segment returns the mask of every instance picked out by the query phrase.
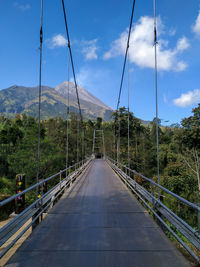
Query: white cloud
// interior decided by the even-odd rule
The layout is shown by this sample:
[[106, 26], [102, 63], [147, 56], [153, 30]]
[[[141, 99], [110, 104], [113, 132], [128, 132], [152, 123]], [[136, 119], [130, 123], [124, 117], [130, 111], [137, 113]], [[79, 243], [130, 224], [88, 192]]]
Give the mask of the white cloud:
[[163, 96], [163, 100], [166, 105], [168, 102], [168, 100], [165, 94]]
[[85, 59], [88, 60], [93, 60], [98, 58], [97, 51], [98, 50], [97, 43], [98, 39], [93, 39], [95, 40], [87, 41], [83, 41], [82, 44], [84, 46], [82, 50], [83, 54], [85, 55]]
[[184, 62], [184, 61], [180, 61], [176, 63], [176, 69], [173, 70], [180, 72], [178, 71], [184, 71], [187, 67], [188, 66], [187, 63]]
[[192, 30], [195, 34], [200, 35], [200, 10], [197, 17], [197, 18], [194, 25], [192, 26]]
[[178, 40], [177, 45], [177, 52], [181, 52], [189, 48], [190, 45], [188, 39], [186, 37], [182, 37], [182, 38]]
[[187, 92], [188, 93], [183, 94], [178, 98], [174, 99], [173, 102], [176, 106], [181, 107], [186, 107], [191, 105], [194, 104], [200, 103], [200, 89], [195, 89], [195, 90]]
[[[153, 32], [154, 22], [153, 18], [146, 16], [139, 18], [139, 21], [134, 28], [131, 35], [129, 53], [130, 57], [130, 61], [141, 67], [154, 68], [154, 49], [153, 45], [154, 41], [154, 36]], [[159, 43], [157, 47], [158, 61], [158, 67], [160, 70], [169, 71], [171, 70], [176, 71], [180, 71], [184, 70], [187, 66], [186, 62], [178, 60], [178, 54], [184, 51], [189, 47], [188, 38], [184, 37], [179, 39], [175, 48], [173, 49], [168, 48], [168, 41], [159, 38]], [[124, 55], [126, 47], [128, 33], [128, 29], [121, 34], [119, 39], [115, 40], [111, 45], [110, 50], [105, 53], [103, 57], [105, 59], [113, 58], [120, 55]], [[164, 32], [164, 26], [160, 18], [158, 18], [158, 34], [162, 35]]]
[[31, 8], [30, 4], [20, 4], [16, 2], [15, 1], [14, 6], [22, 10], [23, 11], [25, 11]]
[[176, 29], [173, 28], [169, 30], [169, 36], [174, 36], [176, 33]]
[[48, 48], [53, 49], [57, 47], [63, 47], [67, 46], [67, 41], [63, 35], [61, 34], [56, 34], [58, 35], [54, 35], [51, 39], [46, 40]]

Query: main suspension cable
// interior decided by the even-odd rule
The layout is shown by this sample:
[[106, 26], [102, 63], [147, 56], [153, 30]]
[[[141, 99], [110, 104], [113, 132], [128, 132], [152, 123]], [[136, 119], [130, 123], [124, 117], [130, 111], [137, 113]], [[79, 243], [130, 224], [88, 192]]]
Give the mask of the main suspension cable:
[[135, 0], [133, 0], [133, 4], [132, 9], [130, 22], [128, 36], [126, 49], [124, 61], [122, 73], [120, 85], [119, 96], [118, 95], [117, 109], [115, 110], [118, 110], [120, 104], [120, 100], [122, 88], [124, 77], [125, 69], [126, 65], [127, 57], [129, 46], [131, 33], [133, 21], [133, 18], [135, 6]]
[[80, 118], [81, 122], [83, 121], [81, 109], [80, 104], [79, 96], [78, 92], [78, 88], [76, 80], [75, 70], [73, 60], [71, 48], [71, 46], [69, 34], [67, 20], [66, 15], [66, 11], [65, 7], [64, 0], [62, 0], [62, 4], [64, 17], [65, 23], [66, 32], [68, 41], [68, 45], [69, 51], [71, 62], [73, 75], [74, 81], [76, 92], [78, 105]]
[[[132, 30], [133, 18], [135, 6], [135, 0], [133, 0], [132, 10], [131, 15], [130, 23], [129, 27], [128, 36], [126, 48], [124, 62], [123, 66], [121, 79], [119, 93], [118, 99], [116, 112], [119, 113], [119, 108], [121, 95], [123, 83], [125, 70], [126, 66], [128, 52], [129, 48], [131, 32]], [[119, 131], [118, 137], [117, 156], [117, 160], [119, 163], [120, 157], [120, 113], [118, 117], [119, 121], [118, 125]]]
[[[158, 177], [157, 180], [158, 185], [160, 181], [159, 161], [159, 141], [158, 124], [158, 95], [157, 74], [157, 40], [157, 32], [156, 15], [156, 1], [154, 0], [154, 42], [155, 60], [155, 86], [156, 104], [156, 137], [157, 155], [157, 175]], [[160, 200], [160, 191], [158, 188], [158, 197]]]
[[[41, 133], [40, 135], [41, 129], [41, 96], [42, 84], [41, 86], [42, 80], [42, 54], [43, 36], [43, 0], [41, 0], [41, 17], [40, 34], [40, 48], [39, 46], [40, 54], [39, 72], [39, 87], [38, 104], [38, 141], [37, 158], [37, 183], [39, 182], [40, 168], [40, 141]], [[38, 198], [39, 189], [37, 186], [36, 193], [36, 198]]]
[[128, 54], [128, 65], [127, 74], [128, 78], [127, 76], [128, 80], [128, 161], [129, 175], [130, 177], [130, 111], [129, 113], [130, 109], [130, 67], [129, 52]]

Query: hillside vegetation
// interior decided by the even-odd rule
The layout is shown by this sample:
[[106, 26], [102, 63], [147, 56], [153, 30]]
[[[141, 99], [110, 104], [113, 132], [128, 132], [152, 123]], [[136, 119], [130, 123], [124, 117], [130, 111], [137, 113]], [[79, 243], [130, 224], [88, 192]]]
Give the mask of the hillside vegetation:
[[[6, 117], [14, 118], [15, 114], [20, 114], [24, 113], [29, 116], [36, 117], [38, 116], [38, 87], [27, 87], [14, 85], [6, 89], [0, 90], [0, 113]], [[51, 118], [66, 118], [68, 98], [68, 82], [65, 82], [60, 85], [55, 88], [56, 89], [46, 86], [42, 86], [41, 105], [41, 118], [44, 120]], [[79, 87], [79, 95], [82, 112], [84, 119], [87, 120], [89, 119], [96, 120], [97, 117], [101, 117], [107, 121], [111, 120], [112, 109], [106, 105], [90, 93], [83, 87]], [[71, 82], [69, 82], [69, 108], [72, 113], [78, 114], [77, 98], [75, 91], [74, 84]]]
[[[193, 115], [182, 120], [182, 127], [159, 127], [160, 168], [161, 180], [161, 184], [177, 194], [193, 202], [199, 202], [200, 183], [199, 179], [200, 135], [200, 105], [193, 110]], [[26, 186], [28, 187], [36, 182], [36, 177], [37, 163], [36, 159], [37, 151], [37, 134], [38, 128], [36, 119], [24, 114], [22, 115], [16, 115], [14, 119], [7, 118], [3, 116], [0, 117], [0, 190], [1, 198], [15, 193], [15, 176], [19, 173], [26, 173]], [[135, 118], [131, 112], [130, 117], [130, 164], [131, 168], [156, 181], [157, 180], [156, 147], [156, 130], [155, 119], [150, 126], [144, 126], [139, 119]], [[40, 178], [47, 177], [65, 168], [66, 156], [66, 121], [61, 118], [52, 119], [42, 120], [41, 131], [41, 157]], [[94, 129], [104, 129], [106, 154], [116, 160], [116, 141], [119, 133], [118, 122], [102, 122], [102, 118], [97, 118], [96, 123], [89, 120], [83, 122], [85, 137], [84, 147], [79, 145], [78, 155], [79, 161], [84, 157], [92, 154], [93, 134]], [[80, 145], [83, 136], [81, 131], [77, 131], [77, 117], [71, 112], [69, 124], [69, 166], [77, 161], [77, 139]], [[128, 143], [127, 139], [128, 135], [127, 130], [127, 112], [125, 108], [120, 108], [120, 162], [127, 165], [127, 147]], [[195, 226], [197, 221], [197, 215], [190, 210], [181, 206], [167, 197], [165, 201], [172, 210], [176, 210], [181, 217], [193, 226]], [[100, 147], [98, 152], [103, 152], [102, 145], [100, 142]], [[137, 181], [145, 186], [145, 181]], [[116, 113], [112, 116], [116, 118]], [[8, 215], [4, 213], [4, 217]]]

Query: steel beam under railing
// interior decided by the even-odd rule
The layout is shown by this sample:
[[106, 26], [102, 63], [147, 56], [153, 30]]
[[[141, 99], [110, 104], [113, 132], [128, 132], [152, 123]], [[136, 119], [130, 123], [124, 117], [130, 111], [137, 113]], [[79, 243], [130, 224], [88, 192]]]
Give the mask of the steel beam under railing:
[[[151, 184], [151, 188], [154, 186], [160, 189], [170, 195], [184, 204], [195, 210], [199, 213], [200, 211], [200, 207], [194, 203], [191, 202], [181, 197], [160, 185], [156, 183], [152, 180], [135, 171], [120, 163], [115, 161], [107, 156], [106, 160], [111, 167], [131, 190], [146, 206], [154, 215], [159, 222], [164, 226], [193, 257], [200, 264], [200, 260], [197, 254], [188, 246], [186, 242], [185, 242], [177, 235], [177, 232], [181, 233], [193, 246], [200, 250], [200, 237], [199, 228], [198, 231], [194, 229], [184, 221], [176, 214], [172, 211], [157, 198], [145, 188], [139, 184], [131, 177], [127, 175], [127, 171], [130, 171], [130, 173], [135, 174]], [[176, 228], [176, 232], [169, 226], [171, 225]], [[122, 170], [125, 169], [126, 173]]]

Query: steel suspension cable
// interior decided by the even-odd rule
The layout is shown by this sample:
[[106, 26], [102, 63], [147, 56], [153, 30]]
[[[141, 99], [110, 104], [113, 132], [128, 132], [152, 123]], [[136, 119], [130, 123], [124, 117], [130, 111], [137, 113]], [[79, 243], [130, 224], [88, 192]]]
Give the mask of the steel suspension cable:
[[77, 162], [79, 162], [79, 121], [77, 116]]
[[[83, 132], [83, 119], [81, 109], [79, 96], [78, 92], [78, 88], [77, 84], [75, 71], [73, 59], [71, 47], [69, 32], [68, 27], [66, 14], [66, 10], [64, 0], [62, 0], [62, 4], [64, 17], [66, 31], [68, 42], [69, 55], [70, 55], [72, 69], [74, 81], [76, 93], [78, 106], [79, 110], [79, 114], [81, 123], [81, 128]], [[79, 143], [78, 136], [78, 132], [77, 134], [77, 160], [79, 157], [79, 153], [78, 148]], [[77, 131], [79, 131], [79, 122], [77, 126]], [[82, 146], [84, 146], [84, 141], [82, 137]]]
[[68, 41], [68, 45], [69, 51], [71, 62], [73, 75], [75, 87], [77, 99], [79, 111], [80, 118], [81, 122], [83, 121], [82, 116], [82, 114], [80, 104], [79, 96], [78, 92], [78, 88], [76, 80], [75, 70], [74, 66], [72, 53], [70, 40], [68, 26], [67, 22], [66, 11], [65, 7], [64, 0], [62, 0], [62, 4], [64, 17], [66, 32]]
[[121, 115], [120, 117], [121, 113], [120, 115], [120, 109], [118, 109], [118, 133], [117, 148], [117, 161], [119, 164], [120, 160], [120, 125]]
[[[43, 0], [41, 0], [41, 15], [40, 22], [41, 20], [40, 31], [40, 48], [39, 46], [40, 54], [39, 72], [39, 86], [38, 103], [38, 140], [37, 157], [37, 183], [39, 182], [40, 168], [40, 141], [41, 133], [40, 135], [41, 129], [41, 101], [42, 79], [42, 57], [43, 39]], [[36, 199], [38, 196], [38, 192], [39, 188], [37, 186], [36, 193]]]
[[[130, 68], [129, 53], [128, 54], [128, 67], [127, 72], [128, 76], [127, 74], [128, 78], [128, 164], [129, 170], [130, 168], [130, 111], [129, 113], [130, 109], [129, 111], [130, 107]], [[129, 177], [130, 175], [130, 170], [129, 171]]]
[[85, 157], [84, 155], [85, 141], [85, 136], [84, 127], [82, 124], [82, 163]]
[[133, 0], [133, 4], [132, 9], [130, 22], [128, 34], [127, 44], [126, 49], [124, 61], [122, 73], [120, 85], [119, 96], [118, 95], [117, 110], [118, 110], [120, 104], [120, 100], [122, 88], [124, 77], [125, 69], [126, 65], [127, 57], [129, 46], [131, 33], [133, 21], [133, 18], [135, 6], [135, 0]]
[[[121, 95], [123, 83], [125, 70], [126, 66], [127, 58], [129, 47], [131, 32], [132, 30], [133, 18], [135, 6], [135, 0], [133, 0], [132, 10], [131, 15], [130, 23], [129, 27], [128, 36], [126, 48], [124, 62], [123, 66], [121, 79], [119, 93], [118, 99], [116, 112], [119, 112], [119, 108]], [[117, 155], [117, 160], [119, 163], [120, 157], [120, 116], [118, 116], [119, 122], [119, 131], [118, 138]]]
[[69, 110], [70, 112], [69, 103], [69, 65], [70, 61], [69, 52], [69, 48], [68, 50], [68, 57], [67, 72], [68, 87], [67, 96], [67, 113], [66, 128], [66, 177], [68, 174], [68, 170], [69, 154]]
[[114, 120], [114, 141], [113, 139], [114, 145], [114, 160], [116, 160], [116, 117]]
[[[158, 175], [157, 181], [158, 185], [160, 183], [160, 179], [159, 162], [159, 140], [158, 123], [158, 88], [157, 79], [158, 81], [157, 72], [157, 38], [157, 30], [156, 13], [156, 1], [154, 0], [154, 43], [155, 61], [155, 87], [156, 105], [156, 138], [157, 156], [157, 177]], [[160, 190], [158, 190], [158, 197], [160, 200]]]

